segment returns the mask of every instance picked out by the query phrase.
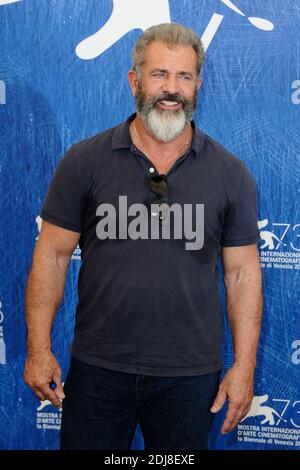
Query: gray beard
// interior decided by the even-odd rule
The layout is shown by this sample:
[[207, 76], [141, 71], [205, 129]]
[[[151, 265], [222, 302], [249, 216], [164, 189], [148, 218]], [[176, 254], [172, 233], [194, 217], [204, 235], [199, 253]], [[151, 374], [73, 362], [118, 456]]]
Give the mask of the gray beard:
[[155, 109], [150, 110], [148, 114], [144, 117], [141, 113], [141, 118], [145, 126], [149, 131], [149, 132], [155, 136], [157, 140], [164, 142], [169, 142], [173, 140], [182, 133], [187, 124], [186, 117], [184, 111], [180, 109], [180, 112], [176, 113], [173, 111], [163, 110], [159, 110]]
[[[162, 142], [169, 142], [173, 140], [182, 133], [187, 124], [192, 120], [197, 101], [197, 94], [196, 90], [192, 100], [187, 100], [182, 96], [177, 94], [175, 95], [165, 94], [146, 100], [145, 96], [140, 86], [135, 96], [137, 109], [145, 127], [156, 139]], [[157, 101], [166, 98], [178, 100], [182, 103], [183, 108], [175, 111], [157, 109], [155, 105]]]

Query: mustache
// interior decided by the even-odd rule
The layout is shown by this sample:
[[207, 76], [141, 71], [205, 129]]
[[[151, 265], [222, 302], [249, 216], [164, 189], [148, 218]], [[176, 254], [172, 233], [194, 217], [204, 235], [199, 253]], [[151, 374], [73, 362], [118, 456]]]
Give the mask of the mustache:
[[135, 94], [135, 100], [138, 111], [142, 113], [146, 116], [150, 112], [155, 110], [157, 108], [155, 106], [157, 102], [164, 100], [174, 101], [182, 104], [182, 109], [180, 112], [184, 111], [189, 121], [192, 116], [196, 108], [197, 104], [197, 91], [195, 88], [193, 96], [189, 99], [185, 98], [182, 94], [178, 92], [174, 93], [167, 92], [163, 92], [158, 95], [153, 95], [147, 99], [140, 84]]
[[161, 101], [165, 100], [174, 101], [183, 105], [185, 105], [188, 101], [179, 93], [173, 93], [175, 94], [167, 93], [163, 93], [153, 98], [152, 101], [154, 105], [158, 102]]

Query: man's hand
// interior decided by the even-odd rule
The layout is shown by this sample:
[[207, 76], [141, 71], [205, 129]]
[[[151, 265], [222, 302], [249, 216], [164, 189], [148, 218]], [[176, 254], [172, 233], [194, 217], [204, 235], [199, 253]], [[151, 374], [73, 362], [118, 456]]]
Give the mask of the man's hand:
[[[24, 372], [24, 378], [25, 382], [33, 391], [39, 400], [48, 400], [56, 407], [61, 408], [62, 404], [61, 402], [65, 397], [63, 390], [61, 379], [61, 370], [58, 363], [50, 350], [46, 350], [44, 351], [29, 351], [26, 362]], [[57, 385], [54, 391], [50, 387], [50, 382], [52, 382]]]
[[[27, 352], [27, 359], [24, 371], [24, 379], [40, 401], [48, 400], [55, 406], [62, 408], [61, 400], [65, 399], [61, 381], [61, 371], [60, 367], [51, 351], [51, 332], [56, 313], [62, 300], [65, 286], [67, 268], [73, 251], [79, 242], [80, 234], [43, 221], [37, 244], [34, 253], [32, 266], [28, 280], [26, 292]], [[50, 387], [51, 383], [56, 385], [55, 391]]]
[[222, 434], [226, 434], [232, 431], [234, 428], [249, 411], [253, 398], [254, 373], [254, 369], [241, 366], [242, 365], [234, 365], [225, 375], [219, 387], [219, 390], [212, 407], [210, 411], [213, 413], [217, 413], [224, 405], [228, 398], [229, 404], [225, 420], [222, 426], [221, 431]]

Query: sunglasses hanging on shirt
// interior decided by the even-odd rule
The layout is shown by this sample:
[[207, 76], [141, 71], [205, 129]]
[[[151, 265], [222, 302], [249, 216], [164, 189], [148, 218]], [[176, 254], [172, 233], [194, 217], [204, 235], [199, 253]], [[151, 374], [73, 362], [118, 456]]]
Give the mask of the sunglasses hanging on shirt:
[[167, 176], [163, 174], [159, 175], [149, 176], [149, 185], [152, 192], [157, 196], [155, 200], [151, 201], [151, 217], [156, 221], [161, 224], [163, 224], [167, 222], [169, 216], [168, 193], [168, 183]]

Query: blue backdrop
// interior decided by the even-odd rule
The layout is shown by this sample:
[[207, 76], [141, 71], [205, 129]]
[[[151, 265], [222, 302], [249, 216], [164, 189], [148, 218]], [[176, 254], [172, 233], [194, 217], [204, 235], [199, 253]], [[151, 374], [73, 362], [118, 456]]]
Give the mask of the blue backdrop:
[[[246, 163], [257, 183], [259, 200], [260, 253], [264, 279], [264, 315], [256, 375], [255, 397], [249, 414], [231, 434], [221, 437], [220, 428], [226, 410], [222, 410], [216, 417], [210, 440], [211, 449], [300, 449], [300, 331], [298, 286], [300, 262], [299, 173], [300, 147], [299, 143], [300, 101], [300, 4], [297, 0], [117, 0], [0, 0], [0, 178], [1, 183], [0, 354], [0, 449], [57, 449], [61, 412], [48, 403], [40, 404], [22, 380], [25, 355], [24, 293], [32, 255], [39, 232], [39, 212], [50, 180], [58, 161], [70, 145], [124, 120], [135, 109], [125, 74], [131, 65], [131, 50], [141, 31], [152, 24], [171, 21], [180, 22], [192, 28], [202, 36], [207, 52], [196, 120], [198, 126], [224, 145]], [[68, 366], [76, 298], [76, 286], [81, 251], [77, 249], [72, 256], [64, 300], [58, 313], [53, 333], [53, 348], [63, 368], [64, 377]], [[232, 349], [228, 327], [225, 322], [224, 362], [225, 370], [232, 364]], [[143, 448], [142, 437], [138, 428], [131, 448]], [[224, 289], [221, 281], [223, 310], [225, 315]]]

